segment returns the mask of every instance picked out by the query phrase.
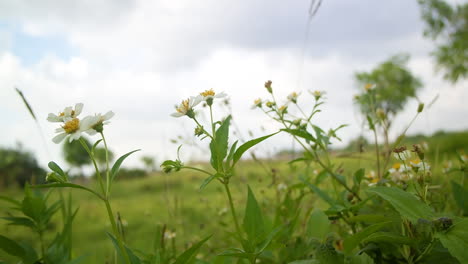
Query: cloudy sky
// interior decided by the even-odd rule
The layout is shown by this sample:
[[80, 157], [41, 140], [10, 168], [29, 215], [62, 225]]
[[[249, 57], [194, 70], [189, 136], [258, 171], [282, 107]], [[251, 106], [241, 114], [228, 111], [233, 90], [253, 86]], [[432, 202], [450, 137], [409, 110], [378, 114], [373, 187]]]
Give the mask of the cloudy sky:
[[[460, 82], [455, 86], [443, 81], [440, 74], [435, 73], [433, 61], [429, 54], [435, 45], [422, 37], [423, 25], [416, 0], [377, 1], [373, 0], [348, 1], [324, 0], [315, 17], [310, 20], [309, 13], [310, 0], [206, 0], [202, 1], [180, 0], [102, 0], [98, 1], [84, 0], [5, 0], [0, 2], [0, 117], [1, 131], [0, 146], [14, 146], [16, 141], [23, 143], [26, 149], [35, 152], [43, 166], [51, 159], [60, 160], [60, 147], [51, 141], [56, 125], [45, 120], [49, 112], [57, 113], [65, 107], [80, 102], [85, 104], [84, 113], [91, 114], [113, 110], [116, 114], [106, 131], [108, 142], [118, 155], [137, 148], [143, 149], [140, 155], [154, 155], [158, 161], [175, 157], [177, 145], [169, 141], [179, 135], [190, 138], [194, 128], [187, 118], [170, 118], [175, 105], [183, 99], [209, 88], [226, 92], [230, 98], [233, 117], [241, 135], [246, 140], [250, 130], [256, 137], [276, 130], [277, 126], [261, 113], [250, 109], [254, 99], [267, 96], [262, 84], [270, 78], [279, 98], [284, 98], [292, 91], [303, 91], [302, 103], [312, 98], [306, 96], [306, 90], [322, 90], [327, 92], [327, 102], [316, 122], [325, 128], [335, 127], [344, 123], [351, 125], [339, 133], [345, 143], [362, 133], [361, 121], [351, 99], [358, 90], [352, 74], [357, 71], [367, 71], [396, 53], [406, 52], [412, 56], [408, 67], [425, 83], [418, 96], [426, 103], [439, 94], [437, 102], [421, 116], [409, 132], [431, 133], [439, 129], [452, 130], [467, 129], [468, 98], [467, 81]], [[13, 88], [19, 87], [30, 102], [39, 118], [46, 142], [42, 141], [38, 129]], [[273, 151], [290, 146], [291, 140], [285, 135], [279, 135], [263, 145], [259, 151]], [[400, 132], [416, 111], [417, 102], [408, 103], [408, 109], [399, 115], [392, 134]], [[184, 157], [199, 157], [198, 147], [189, 146], [190, 140], [185, 140]], [[135, 156], [128, 164], [140, 165], [139, 157]], [[217, 110], [216, 117], [224, 115], [227, 110]]]

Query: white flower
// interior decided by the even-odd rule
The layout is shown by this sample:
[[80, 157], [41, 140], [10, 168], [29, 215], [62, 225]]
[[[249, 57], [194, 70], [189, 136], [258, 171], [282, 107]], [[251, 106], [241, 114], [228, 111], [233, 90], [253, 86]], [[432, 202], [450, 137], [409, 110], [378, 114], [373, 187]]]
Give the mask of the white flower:
[[394, 155], [394, 157], [403, 161], [404, 161], [411, 157], [411, 152], [409, 150], [405, 150], [400, 152], [395, 152]]
[[67, 107], [61, 112], [57, 115], [53, 114], [54, 113], [49, 113], [47, 120], [50, 122], [66, 122], [77, 117], [81, 113], [83, 108], [83, 104], [81, 103], [77, 103], [74, 109], [71, 107]]
[[421, 159], [415, 159], [410, 161], [410, 166], [415, 169], [418, 170], [422, 168], [424, 170], [428, 170], [430, 169], [430, 165], [429, 164], [425, 162], [420, 160]]
[[278, 191], [282, 191], [287, 189], [287, 185], [285, 183], [281, 183], [277, 185], [277, 189]]
[[324, 91], [314, 90], [316, 91], [310, 91], [309, 89], [309, 93], [310, 93], [314, 96], [315, 100], [319, 100], [325, 93]]
[[214, 98], [222, 98], [227, 96], [227, 94], [223, 92], [216, 94], [213, 89], [208, 89], [210, 90], [205, 90], [204, 92], [200, 93], [200, 96], [202, 96], [202, 101], [203, 101], [207, 102], [208, 105], [211, 105], [213, 101]]
[[176, 112], [171, 114], [171, 116], [176, 117], [181, 117], [185, 115], [190, 116], [188, 117], [193, 118], [195, 114], [193, 111], [193, 107], [194, 107], [200, 103], [203, 99], [202, 95], [197, 95], [199, 96], [193, 97], [193, 96], [188, 99], [182, 101], [180, 105], [176, 107]]
[[56, 129], [56, 133], [60, 133], [52, 139], [53, 142], [57, 144], [59, 143], [68, 136], [69, 138], [69, 142], [76, 140], [80, 138], [82, 133], [84, 132], [88, 132], [91, 128], [95, 120], [95, 117], [89, 116], [87, 116], [80, 121], [78, 118], [74, 118], [67, 121], [64, 124], [61, 128]]
[[93, 117], [93, 122], [91, 126], [91, 129], [86, 131], [89, 135], [93, 135], [99, 132], [99, 133], [103, 131], [103, 126], [111, 122], [107, 120], [111, 119], [115, 114], [113, 113], [115, 112], [109, 111], [107, 113], [103, 115], [100, 113], [99, 113], [94, 116]]
[[287, 99], [293, 103], [297, 103], [297, 100], [301, 93], [292, 92], [292, 93], [287, 96]]
[[263, 103], [261, 99], [259, 98], [255, 100], [254, 99], [254, 103], [252, 107], [251, 108], [251, 109], [260, 108], [262, 107], [262, 103]]

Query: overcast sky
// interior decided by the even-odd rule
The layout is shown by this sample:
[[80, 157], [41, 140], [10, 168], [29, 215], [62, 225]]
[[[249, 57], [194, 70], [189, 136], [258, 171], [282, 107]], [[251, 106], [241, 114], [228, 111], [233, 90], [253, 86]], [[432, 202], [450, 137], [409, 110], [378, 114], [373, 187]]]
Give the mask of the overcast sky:
[[[175, 158], [177, 145], [169, 142], [179, 134], [191, 139], [193, 124], [186, 118], [175, 119], [170, 115], [181, 100], [210, 88], [227, 93], [230, 97], [233, 116], [243, 138], [249, 139], [248, 130], [257, 136], [276, 131], [277, 126], [261, 113], [250, 108], [256, 98], [268, 96], [262, 84], [270, 78], [281, 102], [292, 91], [322, 90], [327, 92], [327, 102], [315, 122], [327, 129], [345, 123], [350, 125], [339, 133], [345, 143], [362, 133], [361, 120], [351, 98], [359, 91], [353, 79], [353, 72], [370, 70], [379, 63], [400, 52], [408, 52], [411, 56], [409, 67], [415, 75], [422, 79], [424, 87], [417, 96], [426, 103], [439, 94], [437, 102], [424, 112], [411, 129], [410, 133], [431, 133], [439, 129], [450, 130], [467, 129], [468, 99], [467, 81], [460, 82], [455, 86], [443, 81], [440, 74], [435, 73], [433, 61], [429, 54], [434, 47], [432, 42], [423, 38], [422, 33], [424, 28], [416, 0], [377, 1], [373, 0], [348, 1], [324, 0], [315, 17], [309, 21], [310, 0], [209, 0], [199, 1], [183, 0], [133, 1], [127, 0], [73, 1], [51, 0], [34, 1], [22, 0], [5, 0], [0, 2], [0, 117], [1, 131], [0, 146], [14, 146], [16, 141], [23, 143], [26, 149], [34, 152], [43, 166], [51, 159], [60, 161], [60, 147], [51, 141], [57, 124], [51, 124], [45, 120], [49, 112], [57, 113], [65, 107], [80, 102], [84, 103], [84, 114], [91, 114], [113, 110], [116, 114], [106, 131], [108, 143], [117, 155], [139, 148], [143, 150], [140, 155], [154, 155], [160, 163], [164, 159]], [[21, 88], [35, 110], [46, 139], [46, 147], [36, 126], [13, 88]], [[277, 135], [264, 144], [260, 150], [272, 152], [290, 146], [291, 140], [285, 135]], [[417, 102], [411, 102], [395, 123], [392, 134], [400, 132], [416, 112]], [[185, 157], [199, 157], [198, 147], [188, 146], [183, 147]], [[141, 165], [139, 157], [135, 156], [128, 164]], [[217, 111], [216, 115], [219, 119], [227, 111]], [[312, 97], [299, 99], [304, 102]]]

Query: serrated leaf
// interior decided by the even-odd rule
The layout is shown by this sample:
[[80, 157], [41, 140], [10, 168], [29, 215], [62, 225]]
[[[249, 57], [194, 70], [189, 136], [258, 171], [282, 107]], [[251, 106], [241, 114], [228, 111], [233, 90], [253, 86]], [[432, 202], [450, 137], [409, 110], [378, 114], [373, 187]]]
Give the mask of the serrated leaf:
[[351, 254], [354, 249], [366, 238], [391, 223], [392, 222], [382, 222], [384, 223], [380, 223], [372, 225], [353, 235], [344, 239], [344, 244], [343, 242], [344, 249], [344, 253], [347, 255]]
[[228, 167], [230, 165], [228, 164], [232, 161], [234, 153], [235, 153], [238, 142], [237, 139], [231, 147], [228, 155], [226, 159], [226, 163]]
[[256, 145], [272, 136], [280, 132], [276, 132], [276, 133], [271, 134], [261, 137], [248, 141], [240, 146], [235, 152], [233, 156], [233, 162], [232, 167], [237, 163], [245, 152], [249, 149]]
[[195, 244], [178, 256], [176, 260], [173, 264], [186, 264], [188, 263], [195, 258], [196, 255], [201, 246], [210, 238], [211, 238], [211, 235], [209, 236]]
[[323, 242], [326, 238], [326, 236], [330, 231], [331, 224], [329, 220], [327, 215], [322, 211], [318, 209], [314, 209], [309, 218], [307, 226], [307, 233], [306, 233], [308, 237], [314, 237]]
[[222, 123], [221, 125], [215, 133], [215, 138], [210, 143], [211, 158], [210, 161], [212, 166], [217, 172], [221, 172], [223, 168], [223, 161], [227, 154], [228, 146], [229, 127], [231, 118], [229, 115]]
[[430, 207], [416, 198], [416, 196], [410, 193], [404, 191], [398, 188], [392, 187], [375, 187], [367, 190], [368, 193], [374, 193], [378, 195], [382, 198], [390, 203], [400, 214], [404, 218], [406, 218], [415, 223], [420, 219], [433, 219], [433, 214]]
[[249, 186], [248, 187], [248, 192], [247, 203], [243, 222], [243, 226], [244, 230], [247, 234], [249, 242], [252, 244], [256, 244], [257, 240], [265, 233], [265, 226], [262, 213], [260, 208], [256, 200], [254, 195]]
[[361, 168], [355, 172], [354, 175], [353, 179], [355, 183], [356, 186], [359, 186], [361, 182], [365, 175], [365, 169], [363, 168]]
[[444, 247], [445, 247], [449, 250], [450, 254], [457, 258], [461, 263], [468, 263], [468, 219], [464, 219], [456, 223], [446, 232], [440, 232], [436, 234], [436, 237], [439, 238]]
[[134, 150], [123, 155], [119, 158], [116, 161], [112, 167], [110, 175], [111, 182], [113, 182], [115, 177], [116, 177], [118, 170], [119, 172], [120, 167], [125, 159], [132, 154], [138, 151], [140, 151], [140, 149], [136, 149], [138, 150]]

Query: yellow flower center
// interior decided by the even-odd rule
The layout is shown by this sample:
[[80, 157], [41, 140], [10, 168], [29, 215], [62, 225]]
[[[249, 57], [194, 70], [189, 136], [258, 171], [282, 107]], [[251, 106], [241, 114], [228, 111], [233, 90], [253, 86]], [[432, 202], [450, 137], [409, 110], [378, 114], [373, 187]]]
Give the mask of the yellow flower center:
[[313, 92], [314, 96], [317, 96], [318, 97], [322, 95], [321, 91], [315, 91]]
[[62, 117], [66, 114], [64, 112], [60, 112], [59, 115], [59, 117]]
[[176, 108], [176, 111], [180, 113], [185, 114], [189, 109], [189, 100], [187, 99], [188, 100], [183, 100], [180, 106]]
[[256, 99], [254, 102], [255, 105], [259, 105], [261, 103], [261, 99], [259, 98], [260, 99]]
[[70, 134], [77, 131], [79, 128], [79, 122], [80, 122], [78, 118], [73, 118], [73, 119], [65, 123], [62, 127], [65, 131], [66, 133]]
[[410, 165], [415, 166], [416, 166], [422, 161], [419, 159], [413, 159], [410, 161]]
[[208, 90], [206, 90], [203, 92], [199, 94], [205, 97], [210, 96], [214, 96], [215, 94], [214, 90], [212, 89]]
[[393, 169], [398, 170], [400, 169], [401, 165], [400, 163], [394, 163], [392, 167]]
[[374, 84], [368, 83], [364, 86], [365, 91], [366, 90], [367, 91], [371, 90], [374, 86]]

